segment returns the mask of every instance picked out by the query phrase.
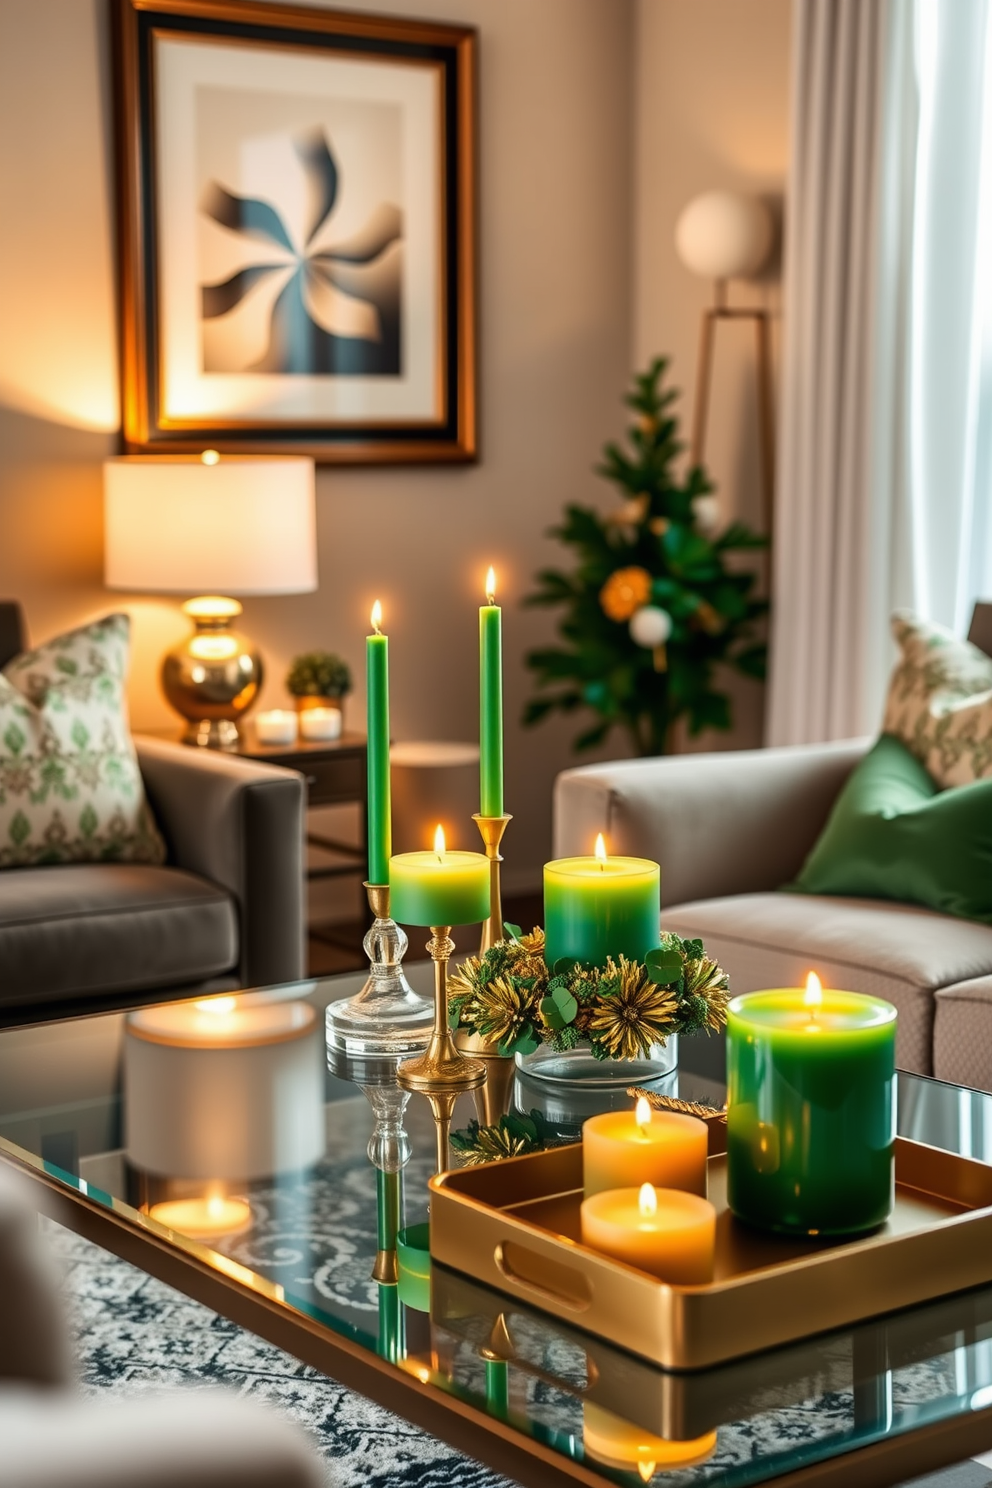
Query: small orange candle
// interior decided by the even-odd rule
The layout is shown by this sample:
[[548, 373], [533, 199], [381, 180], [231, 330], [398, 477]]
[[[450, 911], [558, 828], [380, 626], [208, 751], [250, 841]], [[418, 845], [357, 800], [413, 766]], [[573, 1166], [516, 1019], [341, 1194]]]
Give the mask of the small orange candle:
[[584, 1191], [586, 1198], [606, 1190], [637, 1187], [646, 1182], [660, 1188], [679, 1189], [705, 1197], [708, 1147], [708, 1132], [705, 1123], [698, 1118], [674, 1112], [654, 1112], [645, 1098], [639, 1097], [634, 1111], [610, 1112], [590, 1118], [583, 1124], [583, 1157]]
[[670, 1189], [656, 1189], [646, 1182], [640, 1189], [627, 1188], [604, 1191], [584, 1200], [581, 1206], [581, 1232], [583, 1244], [677, 1285], [698, 1285], [713, 1281], [716, 1213], [714, 1206], [698, 1195]]

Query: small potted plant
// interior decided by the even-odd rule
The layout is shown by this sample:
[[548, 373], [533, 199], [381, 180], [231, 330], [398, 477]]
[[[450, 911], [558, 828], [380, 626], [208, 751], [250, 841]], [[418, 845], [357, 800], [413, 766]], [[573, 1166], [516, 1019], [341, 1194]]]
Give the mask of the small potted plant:
[[349, 667], [337, 654], [324, 651], [313, 651], [295, 657], [286, 678], [287, 691], [294, 697], [297, 710], [301, 713], [314, 708], [331, 708], [343, 712], [343, 699], [353, 686]]

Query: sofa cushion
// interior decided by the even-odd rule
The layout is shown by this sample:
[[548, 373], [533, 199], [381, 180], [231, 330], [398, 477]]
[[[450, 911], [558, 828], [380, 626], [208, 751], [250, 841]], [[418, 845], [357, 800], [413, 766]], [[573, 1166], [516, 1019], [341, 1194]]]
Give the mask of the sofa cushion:
[[918, 618], [907, 612], [897, 612], [892, 618], [892, 632], [902, 652], [890, 680], [882, 730], [901, 739], [941, 787], [960, 785], [992, 775], [992, 659], [977, 647], [939, 625]]
[[992, 923], [992, 780], [974, 781], [966, 786], [940, 791], [928, 773], [900, 740], [883, 734], [844, 784], [824, 829], [791, 889], [807, 893], [875, 898], [920, 904], [938, 912]]
[[684, 937], [697, 935], [729, 974], [732, 995], [781, 986], [802, 986], [809, 971], [816, 970], [827, 986], [880, 996], [892, 1002], [898, 1010], [896, 1061], [901, 1068], [928, 1075], [931, 1071], [935, 989], [992, 971], [992, 928], [914, 907], [871, 900], [764, 892], [682, 904], [664, 911], [663, 927]]
[[0, 867], [102, 860], [162, 863], [166, 850], [148, 808], [129, 727], [125, 689], [129, 656], [130, 621], [125, 614], [114, 614], [56, 638], [8, 663], [0, 677]]
[[935, 998], [935, 1020], [933, 1042], [934, 1074], [936, 1078], [982, 1090], [992, 1091], [992, 975], [968, 979], [939, 989]]
[[228, 971], [237, 964], [238, 930], [235, 905], [229, 894], [193, 874], [167, 867], [121, 864], [100, 864], [11, 869], [0, 874], [0, 1007], [105, 992], [149, 990], [195, 983]]

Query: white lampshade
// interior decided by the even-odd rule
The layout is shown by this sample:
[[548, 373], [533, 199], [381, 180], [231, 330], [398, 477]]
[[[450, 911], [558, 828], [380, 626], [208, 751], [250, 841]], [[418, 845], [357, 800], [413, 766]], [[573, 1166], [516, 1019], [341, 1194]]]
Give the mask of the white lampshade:
[[314, 463], [305, 457], [220, 456], [208, 462], [199, 457], [141, 457], [112, 459], [104, 463], [105, 531], [105, 581], [108, 587], [131, 591], [242, 596], [307, 592], [317, 588]]
[[758, 272], [767, 259], [773, 236], [771, 216], [765, 203], [755, 197], [727, 190], [714, 190], [694, 198], [683, 210], [676, 225], [675, 236], [676, 248], [684, 264], [694, 273], [711, 280], [746, 278]]

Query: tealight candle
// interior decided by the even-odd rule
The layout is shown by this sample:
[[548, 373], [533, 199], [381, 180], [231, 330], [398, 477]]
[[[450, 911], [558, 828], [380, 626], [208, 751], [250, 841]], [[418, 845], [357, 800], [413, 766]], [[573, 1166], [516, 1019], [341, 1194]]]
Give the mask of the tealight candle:
[[634, 1110], [609, 1112], [589, 1118], [583, 1125], [583, 1158], [584, 1192], [586, 1197], [606, 1190], [635, 1186], [647, 1182], [661, 1188], [679, 1189], [705, 1197], [708, 1153], [708, 1131], [704, 1122], [695, 1117], [675, 1112], [653, 1112], [647, 1100], [640, 1096]]
[[152, 1205], [148, 1213], [151, 1218], [177, 1232], [193, 1239], [210, 1239], [230, 1235], [248, 1227], [251, 1222], [251, 1211], [247, 1202], [241, 1199], [225, 1197], [215, 1192], [201, 1198], [165, 1201]]
[[646, 1182], [639, 1188], [622, 1188], [603, 1191], [583, 1200], [581, 1207], [581, 1243], [676, 1285], [700, 1285], [712, 1281], [714, 1268], [716, 1212], [713, 1205], [697, 1195], [676, 1190], [658, 1189]]
[[274, 709], [257, 714], [255, 721], [256, 736], [261, 744], [290, 744], [296, 742], [298, 721], [296, 712], [287, 710]]
[[333, 740], [340, 737], [342, 729], [342, 714], [340, 709], [327, 707], [323, 708], [308, 708], [300, 714], [299, 721], [300, 731], [304, 739], [311, 741]]
[[894, 1101], [896, 1009], [882, 999], [823, 988], [813, 973], [805, 988], [766, 990], [735, 998], [729, 1003], [727, 1035], [728, 1097], [727, 1138], [728, 1204], [735, 1215], [760, 1228], [811, 1235], [856, 1233], [878, 1226], [888, 1218], [893, 1202], [895, 1116]]
[[548, 863], [544, 869], [544, 903], [547, 964], [552, 967], [559, 958], [569, 957], [591, 966], [603, 966], [607, 958], [622, 955], [637, 962], [660, 943], [660, 870], [658, 864], [641, 858], [608, 856], [601, 833], [597, 839], [594, 855], [560, 859]]
[[438, 825], [435, 835], [434, 851], [398, 854], [389, 860], [389, 881], [391, 888], [391, 913], [397, 922], [419, 926], [447, 926], [479, 923], [487, 918], [490, 908], [490, 866], [484, 854], [447, 850], [443, 829]]

